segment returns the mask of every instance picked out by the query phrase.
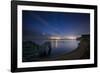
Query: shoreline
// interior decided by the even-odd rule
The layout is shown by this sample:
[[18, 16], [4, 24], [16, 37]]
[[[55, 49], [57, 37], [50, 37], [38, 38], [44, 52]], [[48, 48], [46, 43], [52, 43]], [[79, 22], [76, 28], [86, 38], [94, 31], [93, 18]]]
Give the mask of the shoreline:
[[[74, 50], [74, 51], [67, 53], [65, 53], [57, 57], [52, 58], [48, 58], [48, 56], [46, 58], [46, 54], [47, 53], [42, 54], [43, 56], [36, 58], [38, 57], [34, 57], [29, 60], [28, 58], [26, 61], [22, 61], [24, 62], [30, 62], [43, 61], [50, 61], [63, 60], [71, 60], [84, 59], [89, 59], [90, 57], [90, 40], [89, 36], [87, 37], [82, 37], [78, 39], [80, 42], [78, 45], [77, 49]], [[50, 42], [48, 42], [44, 44], [44, 47], [41, 47], [46, 49], [47, 47], [49, 50], [49, 54], [48, 54], [49, 56], [51, 49], [50, 51]], [[44, 55], [45, 57], [43, 57]], [[49, 47], [48, 47], [48, 46], [49, 46]]]

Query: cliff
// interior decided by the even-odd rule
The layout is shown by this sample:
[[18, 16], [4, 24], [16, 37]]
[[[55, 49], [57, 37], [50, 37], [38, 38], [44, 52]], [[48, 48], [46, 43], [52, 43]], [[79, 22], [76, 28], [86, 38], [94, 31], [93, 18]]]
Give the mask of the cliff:
[[89, 59], [90, 57], [90, 35], [83, 35], [79, 38], [78, 39], [80, 42], [77, 48], [75, 48], [77, 49], [69, 53], [61, 55], [59, 58], [55, 58], [58, 59], [66, 59], [64, 60], [68, 59], [67, 60], [80, 59]]

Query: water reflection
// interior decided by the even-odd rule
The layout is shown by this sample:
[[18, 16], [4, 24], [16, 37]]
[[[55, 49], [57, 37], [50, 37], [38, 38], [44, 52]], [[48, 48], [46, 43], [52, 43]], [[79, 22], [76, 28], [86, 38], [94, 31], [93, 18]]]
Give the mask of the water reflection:
[[51, 42], [52, 49], [51, 54], [52, 58], [53, 56], [57, 56], [63, 53], [67, 53], [72, 51], [75, 50], [78, 46], [79, 41], [75, 40], [50, 40]]
[[54, 57], [54, 58], [63, 54], [66, 53], [66, 54], [76, 49], [78, 46], [79, 41], [75, 40], [68, 40], [64, 39], [64, 40], [59, 39], [55, 39], [51, 40], [52, 39], [48, 40], [38, 40], [34, 39], [36, 40], [23, 42], [23, 62], [29, 61], [33, 61], [41, 58], [48, 58], [52, 57], [50, 58]]
[[[51, 49], [50, 56], [52, 57], [57, 56], [63, 53], [67, 53], [72, 51], [76, 49], [78, 46], [79, 41], [75, 40], [71, 40], [63, 39], [65, 40], [57, 39], [50, 40], [52, 39], [48, 40], [37, 40], [39, 41], [35, 40], [34, 41], [34, 42], [40, 45], [44, 45], [42, 44], [49, 41], [51, 44]], [[47, 50], [48, 52], [48, 49], [44, 49], [46, 48], [40, 50], [45, 50], [46, 51]]]
[[50, 40], [51, 42], [51, 47], [53, 48], [57, 48], [58, 46], [58, 41], [60, 40]]

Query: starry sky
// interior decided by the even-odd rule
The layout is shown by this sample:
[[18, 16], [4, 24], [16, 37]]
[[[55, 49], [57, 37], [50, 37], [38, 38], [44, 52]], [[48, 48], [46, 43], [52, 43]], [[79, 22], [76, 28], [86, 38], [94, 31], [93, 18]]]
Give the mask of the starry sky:
[[90, 14], [86, 13], [71, 13], [65, 12], [67, 13], [61, 12], [55, 12], [39, 11], [30, 11], [24, 10], [22, 13], [22, 18], [23, 22], [22, 20], [23, 35], [28, 37], [32, 37], [36, 35], [43, 35], [47, 36], [45, 35], [52, 36], [62, 36], [60, 37], [65, 36], [79, 36], [83, 34], [89, 34], [90, 32]]

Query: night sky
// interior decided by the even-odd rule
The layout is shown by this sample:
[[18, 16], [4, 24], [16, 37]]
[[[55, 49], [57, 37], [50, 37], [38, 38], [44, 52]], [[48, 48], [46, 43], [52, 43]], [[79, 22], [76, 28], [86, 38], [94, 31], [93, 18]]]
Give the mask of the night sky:
[[55, 12], [39, 11], [25, 11], [25, 10], [22, 12], [23, 16], [23, 33], [24, 37], [31, 38], [29, 37], [34, 37], [35, 35], [39, 36], [43, 35], [48, 36], [61, 36], [59, 37], [64, 36], [79, 36], [83, 34], [89, 34], [90, 32], [90, 14], [86, 13], [69, 13], [59, 12]]

